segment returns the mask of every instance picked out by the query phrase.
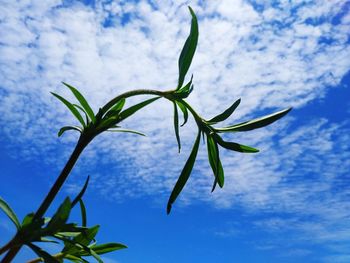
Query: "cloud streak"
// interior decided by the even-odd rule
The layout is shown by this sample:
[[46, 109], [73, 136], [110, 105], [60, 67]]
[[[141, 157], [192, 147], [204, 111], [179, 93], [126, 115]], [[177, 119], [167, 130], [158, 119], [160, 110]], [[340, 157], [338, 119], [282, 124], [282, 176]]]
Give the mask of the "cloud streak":
[[[177, 82], [177, 57], [188, 33], [190, 20], [185, 1], [139, 1], [132, 4], [125, 0], [118, 4], [95, 0], [94, 6], [58, 1], [33, 2], [5, 3], [1, 7], [0, 33], [3, 37], [0, 44], [0, 105], [1, 135], [20, 147], [22, 156], [26, 158], [44, 158], [45, 162], [56, 163], [57, 148], [68, 156], [67, 144], [71, 146], [77, 135], [67, 134], [59, 141], [53, 136], [60, 126], [74, 121], [65, 108], [49, 95], [49, 90], [70, 97], [69, 93], [59, 82], [64, 81], [78, 87], [96, 109], [114, 95], [135, 88], [171, 89]], [[287, 106], [302, 109], [324, 97], [329, 90], [338, 85], [350, 67], [349, 25], [350, 19], [347, 1], [297, 1], [272, 4], [268, 1], [232, 1], [210, 1], [191, 4], [198, 15], [200, 31], [199, 46], [189, 73], [194, 73], [195, 89], [188, 100], [205, 117], [214, 116], [241, 96], [242, 102], [234, 117], [240, 121]], [[336, 225], [341, 221], [349, 218], [347, 199], [346, 180], [349, 166], [349, 122], [334, 123], [321, 117], [310, 124], [299, 124], [297, 117], [289, 117], [267, 129], [230, 138], [261, 149], [259, 155], [242, 155], [223, 152], [222, 156], [227, 178], [224, 189], [208, 195], [212, 179], [204, 150], [199, 152], [199, 160], [192, 177], [181, 198], [182, 204], [201, 200], [222, 208], [240, 206], [249, 211], [273, 211], [293, 213], [292, 225], [316, 237], [319, 242], [335, 241], [334, 232], [346, 242], [350, 238], [343, 232], [348, 225]], [[116, 200], [131, 197], [168, 195], [184, 163], [196, 132], [192, 121], [180, 131], [184, 145], [183, 154], [177, 155], [171, 120], [171, 105], [163, 101], [149, 107], [126, 123], [126, 127], [140, 129], [150, 136], [143, 139], [135, 136], [103, 135], [88, 148], [81, 163], [91, 166], [98, 163], [112, 167], [107, 174], [94, 170], [93, 185], [103, 195]], [[316, 216], [314, 228], [301, 224], [299, 219], [305, 216]], [[78, 170], [82, 175], [89, 171], [81, 165]], [[271, 225], [271, 220], [258, 224]], [[272, 222], [273, 228], [281, 218]], [[113, 190], [118, 186], [118, 194]]]

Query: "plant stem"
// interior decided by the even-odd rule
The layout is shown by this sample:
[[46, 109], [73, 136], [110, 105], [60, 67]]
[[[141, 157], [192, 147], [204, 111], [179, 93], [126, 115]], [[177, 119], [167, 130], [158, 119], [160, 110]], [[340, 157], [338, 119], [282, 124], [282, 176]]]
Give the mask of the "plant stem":
[[202, 125], [200, 124], [204, 121], [203, 120], [190, 105], [185, 101], [181, 99], [179, 101], [190, 111], [193, 116], [195, 120], [198, 125]]
[[[45, 213], [51, 204], [61, 188], [71, 171], [83, 150], [92, 140], [97, 134], [88, 136], [84, 136], [83, 133], [65, 166], [56, 180], [54, 184], [45, 198], [36, 212], [34, 216], [33, 220], [37, 220], [44, 216]], [[123, 98], [139, 95], [157, 95], [163, 97], [165, 97], [173, 91], [162, 92], [162, 91], [143, 89], [140, 89], [126, 92], [116, 97], [107, 103], [97, 115], [101, 114], [100, 117], [111, 107], [118, 101]], [[8, 250], [9, 250], [5, 257], [1, 261], [1, 263], [8, 263], [12, 261], [21, 248], [23, 244], [13, 244], [14, 238], [8, 244], [1, 248], [1, 252], [3, 253]]]
[[136, 89], [138, 90], [134, 90], [126, 92], [120, 95], [119, 95], [111, 100], [103, 106], [101, 110], [96, 116], [96, 118], [101, 117], [105, 113], [114, 105], [120, 100], [124, 98], [124, 99], [130, 97], [138, 95], [156, 95], [167, 98], [167, 94], [168, 95], [174, 92], [175, 91], [162, 91], [146, 89]]
[[[69, 175], [80, 155], [85, 148], [93, 139], [97, 134], [87, 134], [83, 132], [75, 148], [63, 169], [54, 184], [45, 198], [36, 212], [34, 216], [33, 220], [38, 220], [43, 217], [45, 213], [51, 204]], [[172, 95], [173, 91], [161, 91], [145, 89], [140, 89], [126, 92], [116, 97], [111, 100], [106, 104], [102, 108], [96, 115], [96, 119], [100, 118], [114, 105], [121, 99], [126, 98], [133, 96], [140, 95], [155, 95], [163, 97], [172, 101], [173, 100]], [[21, 248], [23, 244], [12, 244], [15, 238], [2, 248], [1, 249], [2, 253], [9, 249], [9, 251], [1, 261], [1, 263], [7, 263], [11, 262]], [[196, 121], [199, 126], [203, 121], [201, 117], [194, 111], [190, 105], [185, 102], [186, 101], [180, 100], [189, 110], [192, 114]]]

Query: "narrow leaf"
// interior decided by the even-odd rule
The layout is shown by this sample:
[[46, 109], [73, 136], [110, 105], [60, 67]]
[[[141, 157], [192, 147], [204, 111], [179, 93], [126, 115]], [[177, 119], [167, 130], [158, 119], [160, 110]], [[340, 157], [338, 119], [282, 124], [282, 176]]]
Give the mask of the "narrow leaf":
[[95, 123], [95, 116], [93, 111], [88, 103], [84, 97], [77, 89], [70, 85], [64, 82], [61, 82], [70, 89], [81, 105], [82, 106], [92, 122], [93, 123]]
[[276, 121], [286, 115], [292, 108], [288, 108], [283, 110], [260, 118], [254, 119], [250, 121], [244, 122], [234, 125], [223, 128], [216, 128], [217, 131], [222, 132], [234, 132], [247, 131], [263, 127], [268, 125]]
[[55, 231], [57, 230], [65, 224], [68, 219], [71, 209], [71, 203], [69, 198], [67, 197], [57, 210], [56, 212], [49, 222], [46, 228], [44, 228], [48, 231]]
[[15, 225], [17, 229], [20, 229], [21, 224], [20, 223], [16, 215], [9, 205], [5, 202], [5, 200], [0, 197], [0, 208], [9, 218]]
[[61, 128], [58, 133], [58, 137], [59, 137], [65, 132], [69, 130], [75, 130], [81, 133], [82, 131], [80, 127], [76, 126], [65, 126]]
[[181, 127], [185, 125], [187, 123], [188, 119], [188, 111], [186, 107], [179, 101], [176, 101], [177, 104], [183, 113], [184, 117], [184, 121], [182, 125], [181, 123]]
[[219, 183], [219, 186], [222, 188], [224, 184], [224, 174], [222, 166], [220, 159], [218, 146], [210, 134], [207, 137], [207, 144], [208, 158], [209, 162], [214, 174], [215, 178], [212, 190], [212, 193], [215, 189], [216, 183]]
[[89, 118], [86, 112], [80, 105], [76, 104], [72, 104], [72, 105], [81, 111], [85, 116], [85, 123], [89, 123]]
[[239, 152], [246, 153], [254, 153], [259, 152], [259, 150], [255, 148], [248, 146], [242, 145], [237, 143], [224, 141], [219, 135], [214, 135], [214, 137], [218, 144], [223, 147], [227, 149]]
[[198, 134], [189, 157], [185, 164], [185, 165], [178, 179], [170, 196], [168, 201], [167, 208], [167, 214], [169, 214], [171, 210], [172, 205], [175, 201], [185, 185], [190, 175], [194, 165], [196, 158], [199, 146], [200, 140], [200, 131], [198, 131]]
[[[73, 254], [81, 250], [81, 246], [78, 245], [87, 246], [88, 246], [95, 237], [99, 229], [99, 224], [95, 226], [90, 228], [82, 231], [81, 233], [76, 236], [71, 240], [66, 240], [65, 246], [62, 251], [62, 253]], [[55, 235], [55, 237], [59, 238], [59, 236]], [[62, 240], [64, 240], [64, 237], [61, 237]]]
[[137, 111], [151, 103], [160, 98], [161, 97], [156, 97], [142, 102], [138, 104], [132, 106], [126, 109], [120, 113], [119, 117], [119, 121], [124, 120], [133, 114]]
[[192, 91], [193, 90], [192, 79], [193, 81], [193, 76], [192, 74], [190, 81], [183, 87], [178, 90], [175, 91], [175, 94], [177, 94], [177, 97], [183, 98], [187, 98]]
[[104, 119], [106, 119], [112, 116], [114, 116], [118, 117], [119, 114], [125, 104], [125, 98], [124, 98], [120, 100], [105, 114]]
[[82, 200], [81, 198], [79, 201], [81, 213], [82, 221], [82, 226], [85, 227], [87, 226], [87, 222], [86, 209], [83, 201]]
[[109, 129], [106, 131], [113, 132], [120, 132], [131, 133], [143, 136], [147, 136], [145, 134], [138, 131], [127, 129]]
[[63, 258], [64, 256], [64, 258], [76, 263], [82, 263], [80, 262], [86, 263], [90, 263], [84, 259], [80, 257], [75, 256], [70, 254], [64, 254]]
[[209, 120], [208, 122], [220, 122], [226, 120], [236, 109], [240, 103], [241, 101], [241, 99], [236, 100], [231, 106], [222, 113]]
[[[93, 250], [98, 254], [100, 255], [103, 254], [118, 250], [127, 248], [128, 247], [124, 245], [119, 243], [105, 243], [107, 244], [94, 245], [90, 247]], [[82, 256], [84, 256], [83, 254]]]
[[67, 106], [67, 107], [78, 120], [82, 125], [84, 127], [86, 126], [84, 121], [83, 118], [79, 112], [74, 106], [73, 104], [72, 104], [68, 101], [59, 95], [55, 93], [51, 92], [51, 94], [55, 96], [57, 98], [64, 104]]
[[79, 193], [72, 202], [71, 205], [72, 209], [74, 207], [79, 200], [81, 200], [81, 199], [85, 192], [87, 188], [89, 181], [89, 176], [88, 176], [85, 182], [83, 187]]
[[180, 154], [181, 147], [181, 143], [179, 133], [179, 125], [178, 112], [177, 107], [175, 102], [173, 102], [174, 108], [174, 126], [175, 134], [178, 146], [178, 150]]
[[117, 102], [110, 110], [120, 111], [118, 112], [120, 112], [125, 104], [126, 99], [124, 98], [123, 98]]
[[183, 84], [186, 74], [190, 66], [197, 46], [198, 40], [198, 25], [197, 18], [191, 7], [189, 7], [189, 11], [190, 11], [192, 17], [191, 24], [191, 28], [190, 33], [188, 37], [180, 54], [179, 61], [178, 60], [179, 73], [179, 77], [178, 82], [177, 89], [180, 89]]
[[60, 263], [60, 261], [52, 256], [50, 254], [43, 250], [39, 247], [31, 243], [27, 243], [29, 244], [25, 244], [29, 247], [41, 258], [43, 259], [45, 263]]

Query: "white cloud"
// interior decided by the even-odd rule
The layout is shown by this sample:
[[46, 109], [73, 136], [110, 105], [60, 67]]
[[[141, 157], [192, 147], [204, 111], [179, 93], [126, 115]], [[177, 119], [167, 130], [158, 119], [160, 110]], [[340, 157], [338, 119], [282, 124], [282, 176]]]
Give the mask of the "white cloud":
[[[66, 109], [49, 94], [51, 90], [70, 98], [70, 94], [59, 82], [65, 81], [78, 87], [96, 109], [113, 96], [131, 89], [139, 88], [172, 89], [177, 83], [177, 57], [189, 31], [190, 19], [186, 6], [189, 1], [153, 1], [156, 10], [147, 2], [115, 4], [96, 1], [96, 9], [76, 3], [64, 7], [60, 1], [28, 1], [6, 3], [1, 6], [0, 32], [2, 36], [0, 48], [0, 119], [3, 124], [0, 128], [1, 135], [12, 142], [21, 144], [22, 155], [27, 158], [38, 158], [62, 166], [63, 159], [57, 163], [57, 147], [65, 157], [77, 136], [68, 134], [58, 140], [53, 136], [59, 127], [74, 122]], [[210, 117], [225, 109], [237, 98], [242, 97], [242, 103], [235, 115], [238, 119], [251, 117], [268, 110], [290, 106], [301, 108], [325, 95], [329, 89], [338, 84], [350, 67], [348, 37], [349, 18], [345, 15], [338, 24], [331, 24], [332, 18], [341, 11], [345, 1], [309, 1], [305, 4], [283, 1], [277, 6], [269, 5], [270, 1], [256, 1], [263, 7], [260, 11], [247, 1], [209, 1], [202, 5], [192, 4], [199, 17], [200, 36], [199, 44], [190, 73], [194, 73], [195, 89], [188, 100], [204, 117]], [[297, 126], [299, 121], [290, 118], [261, 131], [235, 137], [244, 143], [262, 149], [258, 155], [222, 154], [227, 177], [224, 189], [208, 195], [212, 179], [204, 149], [199, 152], [199, 163], [182, 197], [183, 204], [200, 199], [212, 202], [219, 207], [229, 207], [238, 204], [249, 210], [267, 210], [290, 211], [303, 215], [308, 213], [317, 216], [323, 227], [325, 220], [336, 222], [349, 216], [345, 201], [346, 191], [334, 192], [335, 183], [343, 184], [349, 164], [349, 149], [337, 142], [348, 142], [348, 124], [334, 124], [323, 119], [308, 125], [302, 125], [289, 133], [284, 132], [288, 122]], [[81, 162], [92, 167], [99, 162], [113, 167], [107, 175], [95, 170], [92, 178], [93, 186], [104, 195], [118, 200], [128, 197], [159, 194], [167, 197], [189, 152], [196, 132], [193, 122], [181, 129], [184, 146], [182, 155], [177, 156], [172, 127], [172, 106], [164, 100], [149, 107], [126, 123], [127, 127], [136, 128], [153, 136], [145, 138], [112, 134], [102, 135], [85, 152]], [[125, 14], [130, 14], [130, 20], [121, 25], [120, 21]], [[93, 171], [79, 166], [77, 171], [83, 174]], [[107, 17], [112, 26], [103, 27]], [[328, 234], [333, 230], [326, 225], [324, 232]], [[121, 169], [122, 177], [113, 175]], [[302, 176], [307, 172], [311, 175], [309, 179]], [[119, 193], [113, 193], [118, 184]], [[308, 20], [320, 22], [307, 24]]]

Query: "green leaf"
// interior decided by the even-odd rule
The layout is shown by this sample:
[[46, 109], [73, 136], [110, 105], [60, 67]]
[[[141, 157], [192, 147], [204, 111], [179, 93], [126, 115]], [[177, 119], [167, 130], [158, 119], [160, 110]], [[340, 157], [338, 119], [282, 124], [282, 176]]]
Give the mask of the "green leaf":
[[89, 118], [86, 112], [80, 105], [76, 104], [72, 104], [72, 105], [81, 111], [85, 116], [85, 123], [89, 123]]
[[46, 228], [45, 229], [46, 231], [50, 231], [54, 232], [56, 231], [64, 225], [68, 219], [71, 209], [71, 203], [69, 198], [67, 197], [57, 210], [56, 212], [49, 222]]
[[[99, 229], [99, 224], [95, 226], [82, 231], [81, 233], [76, 236], [71, 240], [69, 242], [65, 242], [65, 246], [62, 251], [62, 253], [70, 254], [74, 254], [73, 255], [81, 250], [81, 247], [76, 245], [88, 246], [95, 237]], [[54, 236], [57, 237], [57, 235]]]
[[115, 111], [120, 112], [125, 104], [126, 100], [127, 99], [123, 98], [117, 102], [110, 110], [111, 110]]
[[223, 147], [227, 149], [239, 152], [246, 153], [254, 153], [259, 152], [259, 150], [255, 148], [248, 146], [242, 145], [237, 143], [224, 141], [219, 135], [215, 134], [214, 137], [218, 144]]
[[70, 85], [64, 82], [61, 82], [70, 89], [81, 105], [84, 109], [87, 114], [92, 122], [93, 123], [95, 123], [95, 116], [93, 111], [88, 103], [84, 97], [77, 89]]
[[87, 222], [86, 209], [83, 201], [82, 200], [81, 198], [79, 201], [81, 213], [82, 219], [82, 226], [85, 227], [87, 226]]
[[185, 185], [190, 175], [194, 165], [198, 151], [200, 140], [200, 131], [199, 129], [197, 137], [194, 144], [190, 155], [187, 161], [186, 162], [184, 167], [178, 179], [170, 196], [168, 201], [167, 208], [167, 214], [169, 214], [171, 210], [172, 205], [175, 201]]
[[119, 121], [125, 120], [127, 118], [133, 114], [137, 111], [151, 103], [160, 98], [161, 97], [154, 97], [156, 98], [149, 99], [138, 104], [132, 106], [126, 109], [120, 113], [119, 117]]
[[[100, 255], [103, 254], [118, 250], [127, 248], [128, 247], [124, 245], [119, 243], [105, 243], [107, 244], [103, 244], [90, 246], [90, 248], [98, 254]], [[81, 255], [84, 256], [84, 254]]]
[[58, 133], [58, 137], [59, 137], [65, 132], [69, 130], [75, 130], [80, 132], [81, 133], [82, 131], [80, 127], [76, 126], [65, 126], [61, 128]]
[[29, 244], [25, 244], [29, 247], [41, 258], [43, 259], [45, 263], [60, 263], [60, 261], [52, 256], [50, 254], [43, 250], [39, 247], [31, 243], [27, 243]]
[[177, 107], [175, 102], [173, 102], [174, 108], [174, 128], [177, 142], [178, 146], [178, 150], [180, 154], [181, 147], [181, 143], [179, 133], [179, 123], [178, 112]]
[[181, 127], [185, 125], [187, 123], [188, 117], [188, 111], [185, 105], [181, 103], [183, 102], [179, 101], [176, 101], [177, 104], [183, 113], [184, 117], [184, 121], [183, 124], [180, 125]]
[[0, 208], [9, 218], [15, 225], [17, 229], [20, 229], [21, 224], [20, 223], [16, 215], [9, 205], [5, 202], [5, 200], [0, 197]]
[[80, 262], [86, 263], [90, 263], [84, 259], [80, 257], [68, 254], [66, 254], [63, 256], [64, 258], [76, 263], [82, 263]]
[[111, 117], [112, 116], [118, 117], [120, 112], [125, 104], [125, 98], [123, 98], [117, 102], [109, 111], [105, 114], [104, 119], [107, 119]]
[[126, 129], [109, 129], [106, 131], [113, 132], [120, 132], [131, 133], [143, 136], [147, 136], [145, 134], [134, 130]]
[[99, 257], [99, 256], [94, 250], [90, 249], [89, 250], [90, 255], [94, 257], [99, 263], [103, 263], [102, 259]]
[[88, 176], [85, 182], [83, 187], [79, 193], [72, 202], [71, 205], [72, 208], [76, 205], [79, 200], [81, 200], [81, 199], [85, 192], [87, 188], [89, 181], [89, 176]]
[[227, 119], [236, 109], [240, 103], [241, 101], [241, 99], [236, 100], [231, 106], [222, 113], [209, 120], [208, 122], [214, 122], [214, 123], [223, 121]]
[[215, 178], [212, 190], [212, 193], [215, 189], [216, 183], [219, 183], [219, 186], [222, 188], [224, 184], [224, 173], [220, 159], [218, 147], [211, 135], [207, 135], [207, 144], [208, 158], [209, 162], [214, 174]]
[[251, 121], [244, 122], [234, 125], [223, 128], [214, 128], [219, 132], [236, 132], [247, 131], [263, 127], [268, 125], [276, 121], [286, 115], [292, 108], [288, 108], [278, 112], [259, 118], [251, 120]]
[[178, 60], [179, 73], [179, 77], [178, 81], [177, 90], [180, 89], [183, 84], [186, 74], [190, 66], [197, 46], [198, 40], [198, 25], [197, 18], [191, 7], [189, 7], [189, 11], [190, 11], [192, 17], [191, 24], [191, 28], [190, 33], [188, 37], [180, 54], [179, 61]]
[[34, 213], [28, 213], [24, 218], [22, 222], [20, 231], [27, 234], [27, 237], [30, 237], [31, 240], [36, 240], [41, 238], [41, 229], [42, 227], [45, 223], [45, 218], [41, 218], [34, 221], [33, 222], [34, 217]]
[[60, 243], [54, 240], [43, 237], [41, 237], [40, 240], [40, 242], [53, 243], [58, 244]]
[[55, 93], [51, 92], [51, 94], [55, 96], [57, 98], [64, 104], [67, 106], [67, 107], [78, 120], [82, 125], [84, 127], [86, 126], [84, 121], [83, 118], [79, 112], [74, 106], [73, 104], [72, 104], [68, 101], [59, 95]]
[[192, 92], [193, 88], [192, 82], [193, 78], [193, 76], [192, 74], [190, 81], [183, 87], [178, 90], [175, 91], [176, 96], [183, 99], [188, 97], [191, 92]]

